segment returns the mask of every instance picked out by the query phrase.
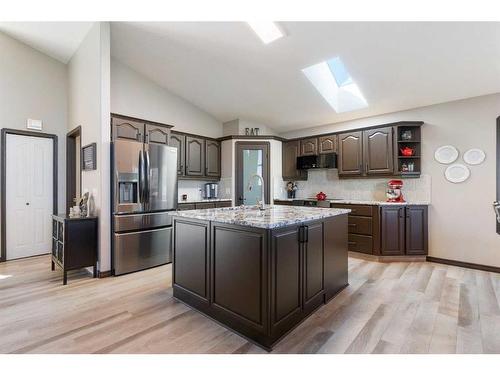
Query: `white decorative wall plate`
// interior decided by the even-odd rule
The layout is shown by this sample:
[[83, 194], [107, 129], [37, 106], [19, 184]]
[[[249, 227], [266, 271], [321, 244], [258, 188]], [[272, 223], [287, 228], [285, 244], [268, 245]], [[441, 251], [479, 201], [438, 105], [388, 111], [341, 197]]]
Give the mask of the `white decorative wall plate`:
[[455, 161], [458, 157], [459, 153], [457, 149], [454, 146], [450, 145], [446, 145], [438, 148], [435, 152], [434, 156], [436, 160], [440, 163], [445, 164], [450, 164]]
[[453, 183], [459, 183], [463, 182], [468, 179], [470, 175], [470, 171], [468, 167], [462, 164], [457, 163], [450, 166], [446, 168], [445, 172], [445, 176], [447, 180]]
[[476, 165], [480, 164], [485, 160], [485, 156], [486, 156], [483, 150], [475, 148], [471, 149], [470, 149], [464, 153], [463, 158], [463, 159], [467, 164], [472, 165]]

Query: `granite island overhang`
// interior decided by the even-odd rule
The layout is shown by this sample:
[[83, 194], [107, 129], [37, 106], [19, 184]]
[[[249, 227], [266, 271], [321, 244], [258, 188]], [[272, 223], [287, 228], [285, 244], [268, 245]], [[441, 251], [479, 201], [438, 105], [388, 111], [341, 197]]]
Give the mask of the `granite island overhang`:
[[348, 285], [348, 209], [269, 206], [263, 211], [251, 206], [173, 212], [173, 289], [174, 297], [262, 347], [269, 350], [289, 332]]

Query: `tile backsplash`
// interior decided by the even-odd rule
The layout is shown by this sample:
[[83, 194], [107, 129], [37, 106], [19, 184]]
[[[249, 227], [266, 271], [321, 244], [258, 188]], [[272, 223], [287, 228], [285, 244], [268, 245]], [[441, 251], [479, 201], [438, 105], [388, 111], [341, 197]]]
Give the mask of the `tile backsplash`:
[[[308, 170], [308, 181], [297, 181], [298, 189], [296, 195], [297, 198], [305, 198], [314, 197], [318, 192], [322, 191], [326, 194], [328, 198], [334, 198], [358, 200], [386, 200], [386, 196], [387, 182], [392, 178], [374, 178], [352, 179], [339, 179], [337, 169], [321, 169], [319, 170]], [[423, 174], [418, 178], [412, 178], [404, 179], [403, 194], [407, 201], [431, 201], [431, 176]], [[281, 190], [276, 189], [275, 198], [286, 198], [286, 182], [283, 182]]]
[[[182, 194], [188, 194], [188, 200], [196, 200], [203, 199], [203, 193], [204, 185], [209, 181], [193, 180], [178, 180], [178, 201], [182, 201]], [[230, 179], [222, 179], [219, 181], [215, 181], [218, 185], [218, 198], [230, 198], [230, 194], [225, 194], [226, 190], [225, 188], [226, 184], [230, 186]]]

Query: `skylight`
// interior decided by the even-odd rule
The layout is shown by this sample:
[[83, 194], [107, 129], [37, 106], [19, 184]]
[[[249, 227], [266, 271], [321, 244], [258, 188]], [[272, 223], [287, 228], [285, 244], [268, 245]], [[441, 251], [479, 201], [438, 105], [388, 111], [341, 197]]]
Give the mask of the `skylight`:
[[248, 22], [249, 25], [260, 38], [264, 44], [268, 44], [284, 36], [284, 33], [280, 29], [274, 22], [264, 21], [255, 21], [253, 22]]
[[359, 88], [350, 75], [339, 56], [306, 68], [302, 70], [305, 75], [334, 110], [338, 113], [347, 112], [367, 107], [368, 105]]

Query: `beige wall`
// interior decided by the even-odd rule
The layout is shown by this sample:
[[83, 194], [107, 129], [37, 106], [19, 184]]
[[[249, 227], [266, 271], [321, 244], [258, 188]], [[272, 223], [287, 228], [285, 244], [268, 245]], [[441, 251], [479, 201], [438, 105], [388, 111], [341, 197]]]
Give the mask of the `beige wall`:
[[65, 212], [65, 138], [67, 130], [67, 73], [65, 65], [0, 32], [0, 128], [10, 128], [26, 130], [26, 122], [28, 118], [39, 119], [43, 121], [43, 132], [58, 135], [58, 211]]
[[81, 142], [83, 146], [96, 142], [97, 146], [97, 170], [82, 172], [82, 193], [91, 192], [96, 213], [99, 217], [99, 271], [106, 271], [110, 269], [111, 265], [109, 222], [110, 218], [109, 205], [110, 194], [109, 181], [109, 140], [110, 136], [109, 123], [109, 73], [110, 69], [109, 24], [97, 22], [92, 27], [71, 59], [68, 64], [68, 85], [69, 89], [68, 122], [68, 130], [81, 125]]
[[[430, 235], [430, 247], [429, 252], [431, 256], [500, 267], [500, 237], [495, 230], [495, 219], [491, 204], [495, 199], [495, 155], [496, 119], [500, 114], [500, 94], [495, 94], [388, 114], [379, 116], [280, 134], [288, 138], [319, 134], [334, 131], [344, 130], [404, 120], [420, 120], [425, 122], [422, 131], [423, 140], [422, 151], [422, 171], [431, 178]], [[460, 158], [468, 148], [482, 148], [487, 156], [485, 162], [478, 166], [471, 166], [471, 177], [465, 183], [455, 184], [447, 182], [444, 178], [445, 167], [435, 161], [433, 156], [436, 148], [448, 144], [454, 145], [460, 150]]]
[[212, 137], [219, 137], [223, 135], [222, 124], [212, 116], [191, 103], [172, 93], [133, 70], [116, 59], [111, 59], [111, 112], [173, 125], [175, 130]]

